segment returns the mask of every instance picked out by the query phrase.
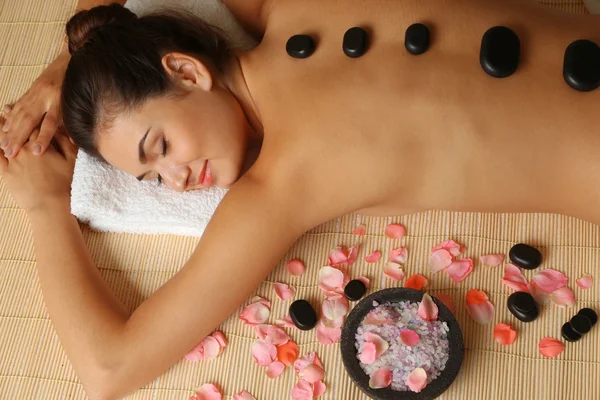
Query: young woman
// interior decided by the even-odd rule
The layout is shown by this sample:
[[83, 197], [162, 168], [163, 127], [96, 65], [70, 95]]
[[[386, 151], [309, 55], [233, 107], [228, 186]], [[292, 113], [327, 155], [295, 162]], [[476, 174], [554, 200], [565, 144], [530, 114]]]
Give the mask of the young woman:
[[[88, 152], [141, 179], [159, 178], [176, 190], [192, 190], [213, 184], [230, 188], [192, 256], [180, 271], [129, 316], [104, 283], [91, 261], [75, 219], [69, 214], [69, 188], [76, 148], [61, 134], [56, 141], [64, 156], [51, 147], [41, 156], [33, 155], [37, 131], [16, 157], [0, 157], [0, 171], [13, 196], [29, 215], [34, 233], [39, 273], [46, 304], [63, 345], [91, 398], [112, 399], [136, 390], [167, 370], [247, 299], [300, 235], [318, 224], [350, 212], [372, 215], [396, 215], [432, 209], [487, 212], [543, 212], [567, 214], [599, 223], [600, 162], [596, 154], [600, 141], [594, 116], [600, 102], [600, 90], [583, 93], [568, 87], [562, 76], [564, 50], [574, 40], [587, 39], [600, 43], [597, 17], [563, 15], [523, 0], [394, 1], [270, 0], [248, 9], [247, 21], [264, 34], [260, 46], [248, 52], [229, 52], [217, 34], [203, 24], [184, 18], [153, 16], [138, 19], [120, 6], [100, 7], [75, 16], [67, 26], [72, 56], [63, 82], [62, 103], [65, 125], [72, 139]], [[521, 58], [516, 74], [504, 79], [492, 78], [479, 65], [482, 34], [495, 25], [507, 25], [521, 37]], [[430, 50], [414, 57], [404, 49], [405, 28], [418, 21], [428, 24], [433, 32]], [[345, 31], [359, 25], [369, 33], [369, 50], [360, 58], [350, 58], [341, 50]], [[288, 39], [295, 34], [311, 35], [316, 41], [315, 53], [304, 59], [293, 58], [285, 52]], [[252, 148], [261, 148], [258, 157], [252, 155]]]

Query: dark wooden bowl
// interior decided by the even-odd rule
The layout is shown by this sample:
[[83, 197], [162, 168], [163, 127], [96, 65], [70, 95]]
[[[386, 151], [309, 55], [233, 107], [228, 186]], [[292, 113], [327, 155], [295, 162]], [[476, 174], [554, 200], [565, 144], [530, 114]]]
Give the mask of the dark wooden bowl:
[[418, 393], [410, 391], [394, 391], [390, 387], [379, 389], [373, 389], [369, 387], [369, 377], [360, 367], [355, 344], [355, 335], [360, 324], [367, 314], [374, 309], [372, 301], [376, 301], [380, 304], [403, 301], [420, 302], [425, 292], [412, 289], [402, 288], [390, 288], [373, 293], [360, 301], [349, 314], [342, 329], [341, 343], [340, 348], [344, 365], [351, 378], [365, 394], [374, 399], [381, 400], [420, 400], [433, 399], [439, 396], [448, 389], [458, 374], [461, 366], [464, 354], [464, 348], [461, 330], [454, 316], [446, 306], [433, 296], [432, 297], [439, 310], [438, 319], [447, 323], [449, 328], [448, 338], [449, 342], [449, 357], [444, 369], [439, 376]]

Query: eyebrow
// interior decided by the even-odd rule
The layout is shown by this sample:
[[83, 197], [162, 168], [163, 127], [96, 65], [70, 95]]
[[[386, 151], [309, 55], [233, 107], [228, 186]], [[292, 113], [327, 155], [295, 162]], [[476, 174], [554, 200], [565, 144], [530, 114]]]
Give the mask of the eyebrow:
[[[144, 149], [145, 142], [151, 128], [150, 126], [147, 131], [140, 141], [138, 147], [139, 156], [139, 160], [141, 164], [146, 164], [146, 155]], [[142, 174], [135, 178], [139, 181], [141, 181], [147, 173], [147, 172], [143, 174]]]

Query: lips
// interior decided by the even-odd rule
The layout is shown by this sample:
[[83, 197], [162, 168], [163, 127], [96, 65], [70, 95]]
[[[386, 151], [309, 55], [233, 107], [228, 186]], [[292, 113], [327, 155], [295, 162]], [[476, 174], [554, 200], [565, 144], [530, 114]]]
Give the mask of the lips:
[[206, 160], [204, 164], [203, 168], [200, 174], [196, 183], [198, 185], [200, 185], [204, 187], [207, 187], [212, 185], [212, 175], [208, 160]]

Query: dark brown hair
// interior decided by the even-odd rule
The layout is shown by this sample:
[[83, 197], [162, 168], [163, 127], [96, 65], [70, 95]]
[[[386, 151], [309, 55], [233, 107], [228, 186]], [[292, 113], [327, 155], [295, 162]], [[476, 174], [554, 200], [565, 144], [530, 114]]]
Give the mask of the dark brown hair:
[[66, 71], [62, 88], [61, 105], [65, 128], [78, 147], [97, 159], [106, 162], [97, 149], [97, 133], [100, 128], [107, 129], [118, 113], [135, 109], [149, 99], [160, 96], [177, 95], [175, 87], [161, 62], [163, 55], [175, 51], [198, 57], [207, 56], [221, 73], [230, 55], [230, 46], [222, 32], [217, 28], [190, 14], [180, 11], [167, 11], [138, 18], [133, 12], [116, 3], [108, 6], [99, 6], [76, 14], [67, 22], [66, 29], [71, 57]]

